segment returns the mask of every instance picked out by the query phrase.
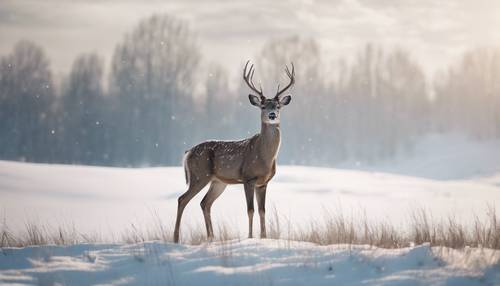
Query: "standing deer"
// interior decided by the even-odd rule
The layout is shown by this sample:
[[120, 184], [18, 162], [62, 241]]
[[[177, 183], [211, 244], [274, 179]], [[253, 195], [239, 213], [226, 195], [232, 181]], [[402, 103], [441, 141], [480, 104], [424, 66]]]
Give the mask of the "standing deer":
[[248, 219], [249, 223], [248, 237], [252, 239], [252, 231], [254, 208], [254, 192], [256, 195], [260, 219], [261, 238], [266, 238], [265, 217], [265, 201], [267, 185], [274, 175], [276, 170], [276, 159], [280, 145], [280, 109], [291, 102], [291, 95], [283, 96], [284, 92], [290, 88], [295, 82], [295, 75], [293, 62], [291, 72], [287, 65], [285, 70], [289, 80], [289, 84], [282, 89], [278, 86], [276, 95], [272, 98], [267, 98], [263, 95], [262, 88], [257, 89], [253, 82], [254, 68], [253, 63], [248, 70], [249, 60], [243, 69], [243, 79], [251, 90], [257, 94], [249, 94], [249, 100], [251, 104], [261, 109], [261, 129], [259, 133], [250, 138], [237, 141], [209, 141], [203, 142], [186, 151], [183, 162], [188, 190], [178, 198], [178, 205], [174, 236], [174, 242], [179, 243], [179, 229], [183, 212], [189, 201], [209, 183], [211, 183], [208, 191], [202, 200], [201, 205], [206, 226], [207, 236], [209, 240], [213, 238], [213, 231], [211, 219], [211, 207], [214, 202], [222, 193], [228, 184], [243, 184], [246, 198]]

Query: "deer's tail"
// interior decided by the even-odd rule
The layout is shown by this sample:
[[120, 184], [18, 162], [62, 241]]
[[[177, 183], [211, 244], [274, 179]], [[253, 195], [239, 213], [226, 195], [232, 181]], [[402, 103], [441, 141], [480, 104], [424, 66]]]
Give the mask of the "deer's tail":
[[187, 161], [191, 153], [191, 150], [187, 150], [184, 155], [183, 158], [183, 164], [185, 175], [186, 184], [189, 185], [190, 183], [190, 171], [187, 163], [188, 163]]

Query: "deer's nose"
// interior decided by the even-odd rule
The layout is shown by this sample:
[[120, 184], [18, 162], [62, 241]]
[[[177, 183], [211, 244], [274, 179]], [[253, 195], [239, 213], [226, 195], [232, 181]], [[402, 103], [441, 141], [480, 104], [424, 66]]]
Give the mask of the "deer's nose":
[[275, 112], [271, 112], [270, 114], [269, 112], [269, 119], [273, 120], [277, 118], [277, 116]]

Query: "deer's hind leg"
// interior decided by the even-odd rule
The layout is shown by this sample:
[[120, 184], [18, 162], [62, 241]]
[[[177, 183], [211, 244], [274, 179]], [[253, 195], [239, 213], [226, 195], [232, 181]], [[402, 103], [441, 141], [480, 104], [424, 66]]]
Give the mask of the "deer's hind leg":
[[228, 184], [215, 180], [211, 184], [209, 189], [207, 193], [203, 199], [200, 204], [203, 211], [206, 226], [207, 234], [207, 238], [210, 239], [214, 238], [211, 217], [211, 207], [214, 202], [223, 192]]
[[202, 176], [198, 177], [191, 175], [190, 180], [189, 187], [187, 191], [182, 195], [178, 199], [178, 205], [176, 221], [174, 233], [174, 242], [177, 243], [179, 242], [179, 232], [182, 215], [184, 210], [186, 206], [192, 198], [202, 190], [211, 180], [211, 176]]

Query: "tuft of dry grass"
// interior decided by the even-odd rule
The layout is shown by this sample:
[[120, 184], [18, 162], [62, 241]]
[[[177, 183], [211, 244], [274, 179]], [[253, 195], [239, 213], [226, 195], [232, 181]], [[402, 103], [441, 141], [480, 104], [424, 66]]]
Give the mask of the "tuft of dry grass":
[[16, 243], [18, 239], [9, 228], [4, 217], [3, 221], [2, 219], [2, 224], [0, 228], [0, 246], [1, 248], [6, 247], [13, 247], [17, 246]]
[[23, 233], [15, 234], [9, 227], [4, 217], [3, 222], [0, 226], [0, 248], [9, 247], [21, 247], [33, 245], [45, 245], [49, 244], [60, 245], [69, 245], [81, 242], [97, 242], [99, 239], [92, 240], [88, 237], [79, 234], [74, 226], [75, 225], [62, 225], [54, 228], [49, 225], [45, 225], [35, 221], [25, 221]]
[[487, 205], [486, 220], [482, 221], [477, 215], [473, 218], [473, 224], [460, 223], [455, 217], [450, 216], [443, 220], [436, 220], [426, 211], [422, 209], [413, 213], [411, 218], [410, 235], [406, 240], [419, 244], [428, 242], [432, 245], [449, 247], [453, 248], [476, 247], [483, 248], [500, 249], [500, 225], [496, 211], [495, 206]]

